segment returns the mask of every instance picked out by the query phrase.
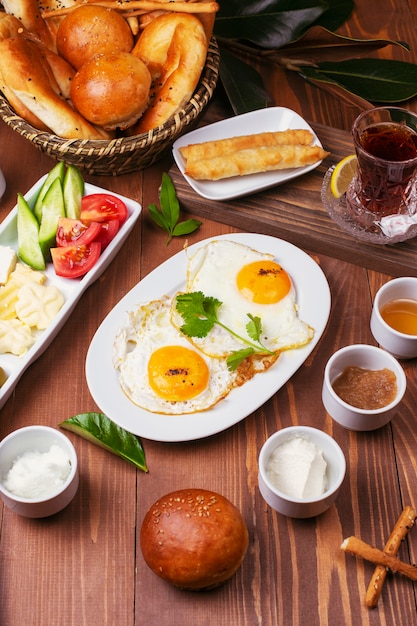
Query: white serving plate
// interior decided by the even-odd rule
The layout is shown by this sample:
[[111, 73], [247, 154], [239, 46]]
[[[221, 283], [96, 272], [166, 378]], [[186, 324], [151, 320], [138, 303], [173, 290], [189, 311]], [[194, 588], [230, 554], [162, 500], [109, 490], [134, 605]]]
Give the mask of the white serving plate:
[[197, 181], [185, 175], [185, 162], [178, 148], [194, 143], [199, 143], [236, 136], [266, 132], [274, 132], [292, 129], [306, 129], [311, 131], [314, 136], [313, 144], [322, 147], [320, 140], [309, 125], [299, 114], [285, 107], [271, 107], [247, 113], [211, 124], [185, 134], [176, 140], [173, 146], [173, 156], [180, 171], [191, 187], [202, 197], [212, 200], [225, 200], [244, 196], [281, 184], [300, 176], [316, 168], [322, 161], [304, 167], [273, 171], [254, 174], [215, 181]]
[[117, 332], [124, 322], [128, 311], [135, 310], [139, 304], [161, 298], [165, 294], [172, 296], [185, 287], [187, 251], [181, 251], [159, 266], [125, 295], [104, 320], [92, 340], [86, 357], [86, 376], [90, 392], [103, 413], [120, 426], [139, 436], [157, 441], [173, 442], [194, 440], [215, 434], [235, 424], [256, 410], [284, 385], [303, 363], [317, 344], [326, 326], [330, 311], [330, 291], [326, 278], [318, 264], [308, 255], [290, 243], [270, 236], [244, 233], [217, 236], [189, 246], [188, 251], [191, 255], [201, 246], [212, 240], [225, 239], [244, 244], [260, 251], [274, 254], [278, 262], [289, 272], [296, 290], [300, 318], [316, 329], [312, 342], [302, 348], [282, 353], [276, 363], [266, 372], [256, 376], [241, 387], [235, 389], [215, 406], [207, 411], [179, 416], [151, 413], [133, 404], [122, 391], [118, 381], [118, 374], [112, 364], [112, 354], [113, 342]]
[[[84, 277], [73, 279], [56, 276], [52, 263], [47, 263], [47, 269], [43, 272], [47, 277], [47, 285], [56, 285], [63, 295], [65, 302], [60, 311], [46, 330], [39, 331], [35, 342], [31, 348], [23, 355], [19, 357], [11, 354], [0, 354], [0, 365], [5, 371], [8, 377], [6, 381], [0, 389], [0, 408], [4, 405], [26, 368], [42, 354], [58, 333], [70, 315], [82, 294], [92, 283], [96, 281], [117, 254], [141, 213], [141, 205], [135, 201], [108, 190], [86, 183], [85, 188], [85, 195], [96, 193], [109, 193], [122, 199], [126, 204], [128, 211], [128, 217], [115, 237], [103, 252], [94, 267]], [[18, 246], [17, 235], [17, 205], [9, 214], [0, 225], [0, 245], [9, 246], [17, 250]], [[44, 175], [25, 195], [26, 200], [32, 205], [47, 175]]]

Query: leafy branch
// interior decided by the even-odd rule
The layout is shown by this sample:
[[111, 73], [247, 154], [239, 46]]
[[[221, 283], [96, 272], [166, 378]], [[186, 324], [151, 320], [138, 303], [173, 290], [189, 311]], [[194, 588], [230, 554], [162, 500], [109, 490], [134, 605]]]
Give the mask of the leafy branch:
[[214, 30], [221, 51], [220, 78], [235, 114], [239, 114], [265, 107], [270, 104], [270, 98], [264, 87], [262, 78], [253, 66], [242, 58], [266, 59], [288, 71], [297, 72], [301, 78], [363, 108], [371, 107], [371, 102], [386, 103], [398, 103], [417, 95], [417, 65], [401, 61], [360, 57], [365, 52], [372, 52], [388, 45], [396, 45], [408, 51], [409, 47], [405, 42], [382, 39], [365, 39], [349, 38], [336, 32], [350, 16], [354, 9], [354, 0], [250, 0], [244, 3], [239, 0], [230, 0], [222, 5], [216, 19]]
[[180, 213], [180, 206], [173, 181], [165, 171], [162, 175], [162, 180], [159, 193], [160, 207], [159, 209], [155, 203], [152, 203], [147, 207], [151, 218], [157, 225], [168, 233], [168, 237], [166, 243], [168, 246], [173, 236], [181, 236], [190, 234], [200, 227], [202, 221], [196, 220], [191, 218], [183, 221], [179, 221]]

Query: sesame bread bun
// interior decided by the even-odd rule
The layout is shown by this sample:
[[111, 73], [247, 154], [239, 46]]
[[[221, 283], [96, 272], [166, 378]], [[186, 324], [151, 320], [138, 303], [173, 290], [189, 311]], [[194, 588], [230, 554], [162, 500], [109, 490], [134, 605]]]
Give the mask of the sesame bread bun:
[[71, 86], [71, 100], [76, 110], [92, 123], [108, 130], [119, 128], [124, 129], [135, 123], [142, 114], [148, 103], [151, 80], [150, 74], [144, 63], [132, 54], [125, 52], [115, 52], [107, 54], [98, 54], [82, 65], [73, 78]]
[[56, 36], [56, 44], [59, 54], [69, 62], [74, 68], [78, 69], [95, 54], [117, 51], [128, 52], [132, 50], [134, 43], [132, 32], [126, 20], [116, 11], [99, 6], [86, 4], [79, 7], [69, 13], [60, 23]]
[[146, 514], [141, 527], [140, 544], [144, 560], [154, 573], [178, 588], [195, 591], [212, 589], [224, 583], [233, 576], [243, 561], [248, 545], [248, 532], [244, 519], [239, 511], [230, 501], [220, 494], [203, 489], [190, 488], [169, 493], [156, 501]]

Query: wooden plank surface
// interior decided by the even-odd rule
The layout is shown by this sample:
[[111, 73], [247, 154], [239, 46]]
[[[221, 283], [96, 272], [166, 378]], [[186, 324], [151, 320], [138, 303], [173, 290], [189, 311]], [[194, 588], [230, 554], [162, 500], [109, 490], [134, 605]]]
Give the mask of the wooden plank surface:
[[170, 170], [183, 209], [199, 216], [212, 219], [241, 229], [264, 234], [271, 234], [316, 253], [323, 253], [371, 269], [383, 272], [392, 276], [410, 275], [417, 276], [417, 238], [394, 245], [382, 245], [370, 244], [356, 239], [339, 227], [328, 215], [321, 201], [321, 188], [324, 174], [330, 166], [354, 151], [350, 133], [323, 125], [311, 124], [326, 150], [331, 153], [318, 168], [308, 174], [282, 185], [245, 197], [224, 201], [212, 201], [201, 197], [190, 187], [175, 165]]

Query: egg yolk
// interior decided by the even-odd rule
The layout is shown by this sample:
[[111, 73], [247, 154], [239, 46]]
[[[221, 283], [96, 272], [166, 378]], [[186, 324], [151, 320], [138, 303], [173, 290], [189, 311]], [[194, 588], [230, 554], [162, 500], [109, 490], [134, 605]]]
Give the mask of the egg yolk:
[[148, 373], [150, 386], [159, 397], [169, 401], [183, 401], [191, 399], [197, 396], [207, 387], [209, 379], [209, 371], [206, 362], [196, 351], [180, 346], [167, 346], [158, 349], [152, 353], [148, 363]]
[[291, 287], [291, 281], [286, 271], [277, 262], [266, 260], [249, 263], [242, 267], [239, 272], [236, 279], [238, 289], [246, 299], [259, 304], [272, 304], [278, 302], [287, 295]]

